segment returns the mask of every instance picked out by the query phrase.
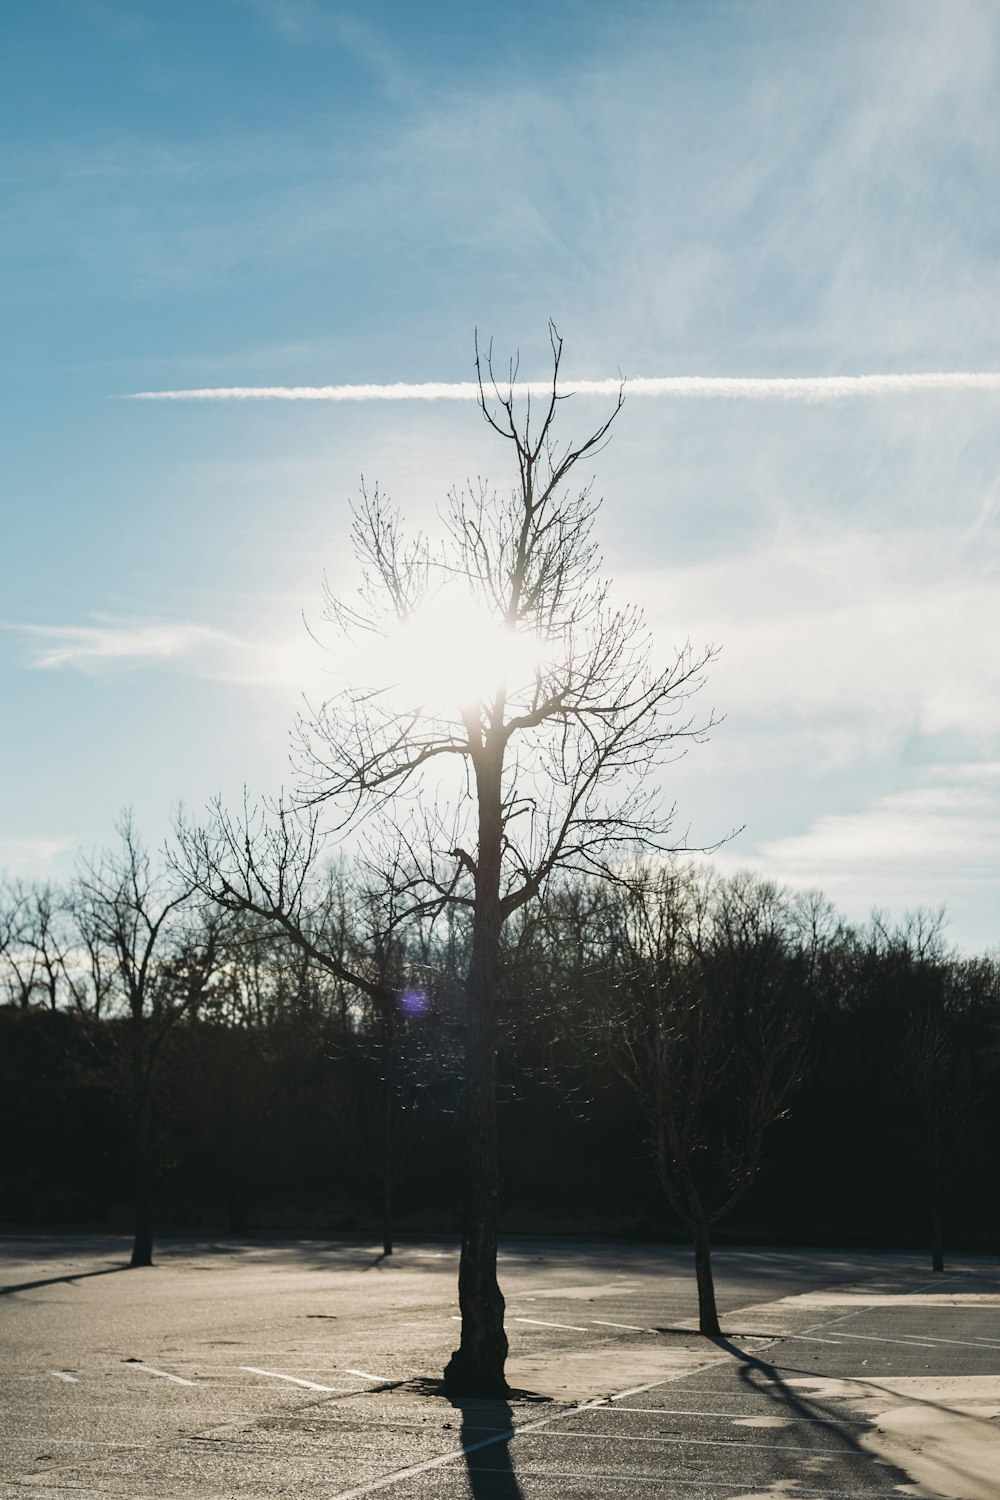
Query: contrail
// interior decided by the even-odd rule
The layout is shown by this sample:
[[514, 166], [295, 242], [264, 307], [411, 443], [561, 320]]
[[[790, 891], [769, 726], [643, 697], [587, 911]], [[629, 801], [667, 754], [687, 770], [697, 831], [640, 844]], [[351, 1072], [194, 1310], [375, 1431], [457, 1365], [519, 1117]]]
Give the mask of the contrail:
[[[677, 376], [632, 378], [624, 382], [627, 395], [684, 398], [770, 399], [812, 402], [935, 391], [1000, 390], [1000, 372], [958, 372], [786, 377]], [[402, 383], [312, 386], [243, 386], [131, 392], [126, 399], [146, 400], [227, 401], [270, 400], [297, 401], [427, 401], [476, 399], [480, 389], [475, 382]], [[622, 383], [617, 377], [593, 380], [560, 381], [560, 394], [615, 396]], [[546, 397], [551, 391], [551, 381], [515, 382], [513, 395]]]

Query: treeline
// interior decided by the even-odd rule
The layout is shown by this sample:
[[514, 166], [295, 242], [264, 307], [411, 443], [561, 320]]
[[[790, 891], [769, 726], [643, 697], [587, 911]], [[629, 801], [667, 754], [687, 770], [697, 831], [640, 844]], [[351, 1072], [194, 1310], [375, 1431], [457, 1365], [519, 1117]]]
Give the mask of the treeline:
[[[948, 949], [939, 917], [847, 924], [820, 895], [788, 892], [749, 873], [723, 879], [705, 866], [666, 861], [622, 870], [619, 880], [564, 879], [506, 927], [500, 1058], [504, 1226], [507, 1231], [692, 1238], [706, 1262], [700, 1284], [703, 1328], [715, 1317], [707, 1261], [710, 1238], [923, 1246], [940, 1267], [945, 1248], [999, 1248], [995, 1145], [999, 1128], [1000, 958], [965, 958]], [[403, 923], [345, 866], [303, 867], [298, 886], [273, 903], [207, 900], [181, 859], [156, 869], [127, 819], [117, 847], [65, 886], [6, 882], [0, 894], [0, 1201], [6, 1226], [135, 1230], [134, 1263], [149, 1262], [155, 1226], [180, 1232], [380, 1232], [388, 1252], [395, 1232], [451, 1234], [458, 1227], [462, 1166], [460, 1109], [468, 935], [455, 908]]]

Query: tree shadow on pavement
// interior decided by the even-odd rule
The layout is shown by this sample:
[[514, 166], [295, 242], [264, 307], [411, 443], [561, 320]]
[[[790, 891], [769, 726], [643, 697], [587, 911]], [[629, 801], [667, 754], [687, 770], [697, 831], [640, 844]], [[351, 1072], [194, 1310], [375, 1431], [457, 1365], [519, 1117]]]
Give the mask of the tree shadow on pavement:
[[514, 1435], [514, 1416], [511, 1406], [503, 1400], [452, 1401], [460, 1410], [462, 1419], [460, 1436], [471, 1494], [475, 1500], [519, 1500], [522, 1494], [511, 1459], [509, 1437], [505, 1440], [503, 1434]]
[[0, 1296], [29, 1291], [56, 1284], [72, 1284], [80, 1280], [112, 1274], [132, 1269], [127, 1262], [122, 1264], [93, 1271], [73, 1273], [6, 1286], [0, 1287]]
[[441, 1380], [424, 1377], [406, 1382], [406, 1389], [446, 1401], [460, 1415], [461, 1423], [458, 1435], [460, 1451], [455, 1453], [454, 1472], [458, 1471], [459, 1456], [464, 1460], [471, 1495], [477, 1500], [521, 1500], [522, 1493], [510, 1455], [510, 1441], [518, 1430], [512, 1402], [548, 1407], [551, 1403], [549, 1397], [529, 1391], [510, 1389], [507, 1399], [448, 1396]]
[[[880, 1479], [889, 1479], [898, 1487], [914, 1483], [911, 1475], [879, 1458], [860, 1443], [842, 1417], [816, 1399], [803, 1396], [794, 1389], [786, 1377], [790, 1374], [816, 1379], [816, 1372], [787, 1367], [783, 1373], [773, 1364], [740, 1348], [725, 1335], [710, 1337], [710, 1342], [729, 1353], [739, 1362], [739, 1378], [742, 1386], [751, 1392], [768, 1397], [790, 1421], [808, 1422], [813, 1430], [824, 1433], [824, 1440], [834, 1440], [842, 1450], [842, 1457], [862, 1459], [872, 1466], [877, 1465]], [[852, 1420], [850, 1426], [871, 1427], [871, 1422]], [[809, 1457], [807, 1448], [803, 1456]]]

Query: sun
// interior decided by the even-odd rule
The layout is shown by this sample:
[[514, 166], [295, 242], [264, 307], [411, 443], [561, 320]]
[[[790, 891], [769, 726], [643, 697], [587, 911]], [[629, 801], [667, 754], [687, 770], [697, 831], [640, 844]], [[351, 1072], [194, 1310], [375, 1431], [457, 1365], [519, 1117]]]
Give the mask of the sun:
[[502, 685], [510, 695], [533, 680], [543, 657], [538, 640], [514, 633], [472, 601], [442, 594], [427, 602], [411, 616], [395, 625], [383, 639], [369, 647], [356, 669], [373, 687], [382, 686], [408, 702], [435, 712], [448, 707], [462, 709], [492, 701]]

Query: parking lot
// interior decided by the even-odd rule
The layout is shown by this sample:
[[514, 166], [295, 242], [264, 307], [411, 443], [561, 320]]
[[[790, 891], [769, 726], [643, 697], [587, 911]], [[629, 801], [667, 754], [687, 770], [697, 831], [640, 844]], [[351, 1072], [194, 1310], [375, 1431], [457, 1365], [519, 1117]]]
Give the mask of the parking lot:
[[152, 1270], [128, 1271], [125, 1242], [41, 1238], [0, 1241], [1, 1495], [185, 1498], [293, 1495], [328, 1500], [380, 1495], [398, 1500], [540, 1500], [551, 1497], [603, 1500], [630, 1494], [723, 1497], [943, 1495], [978, 1500], [1000, 1497], [1000, 1271], [988, 1260], [961, 1260], [934, 1278], [919, 1257], [812, 1251], [721, 1251], [716, 1258], [722, 1338], [711, 1342], [694, 1332], [696, 1304], [690, 1254], [681, 1248], [520, 1242], [506, 1245], [500, 1265], [511, 1345], [509, 1401], [450, 1403], [434, 1384], [455, 1341], [457, 1253], [446, 1245], [410, 1245], [386, 1260], [370, 1247], [340, 1243], [169, 1242]]

